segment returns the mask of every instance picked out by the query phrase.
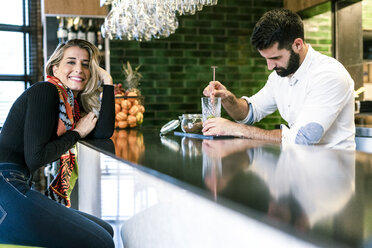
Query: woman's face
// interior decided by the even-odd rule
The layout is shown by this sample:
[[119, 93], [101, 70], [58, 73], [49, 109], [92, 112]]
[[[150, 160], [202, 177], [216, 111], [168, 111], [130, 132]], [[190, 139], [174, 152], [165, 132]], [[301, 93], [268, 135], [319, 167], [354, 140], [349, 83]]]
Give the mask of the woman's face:
[[78, 93], [84, 89], [86, 85], [89, 80], [91, 75], [89, 67], [89, 56], [88, 52], [84, 49], [77, 47], [71, 47], [66, 49], [64, 53], [63, 57], [59, 65], [53, 65], [53, 72], [54, 76], [58, 78], [65, 86], [73, 91], [75, 98]]

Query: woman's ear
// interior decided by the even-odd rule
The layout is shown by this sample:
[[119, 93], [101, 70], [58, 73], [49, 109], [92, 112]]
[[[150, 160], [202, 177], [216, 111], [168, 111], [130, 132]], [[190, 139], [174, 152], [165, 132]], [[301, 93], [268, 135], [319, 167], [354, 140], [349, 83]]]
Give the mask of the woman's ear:
[[58, 68], [57, 65], [53, 65], [52, 67], [53, 75], [55, 76], [57, 72]]

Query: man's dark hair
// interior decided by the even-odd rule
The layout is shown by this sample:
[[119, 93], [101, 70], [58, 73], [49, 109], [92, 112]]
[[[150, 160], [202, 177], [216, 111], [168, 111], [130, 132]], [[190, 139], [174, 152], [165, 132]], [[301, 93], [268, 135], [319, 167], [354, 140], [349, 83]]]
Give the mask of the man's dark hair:
[[254, 47], [259, 50], [270, 48], [274, 43], [278, 42], [278, 49], [287, 48], [285, 49], [290, 50], [290, 48], [296, 38], [300, 38], [304, 41], [304, 32], [303, 23], [300, 17], [295, 13], [287, 9], [276, 9], [268, 12], [264, 14], [256, 24], [253, 30], [251, 38], [251, 42]]

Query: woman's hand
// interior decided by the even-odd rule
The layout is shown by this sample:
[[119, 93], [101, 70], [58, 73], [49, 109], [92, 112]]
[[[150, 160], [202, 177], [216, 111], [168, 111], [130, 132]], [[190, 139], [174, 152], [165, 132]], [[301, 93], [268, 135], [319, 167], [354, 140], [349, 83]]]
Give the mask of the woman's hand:
[[105, 85], [113, 85], [113, 81], [111, 76], [107, 71], [100, 67], [98, 67], [98, 74], [100, 79], [103, 83]]
[[78, 132], [81, 138], [85, 138], [94, 128], [95, 127], [97, 122], [97, 118], [95, 114], [93, 112], [89, 112], [86, 116], [82, 117], [76, 124], [74, 131]]

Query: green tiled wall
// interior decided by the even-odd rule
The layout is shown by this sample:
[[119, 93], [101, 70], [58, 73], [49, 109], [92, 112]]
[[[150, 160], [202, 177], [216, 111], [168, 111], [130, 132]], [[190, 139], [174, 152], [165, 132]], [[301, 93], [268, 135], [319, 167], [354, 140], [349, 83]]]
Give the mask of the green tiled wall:
[[328, 56], [332, 56], [332, 38], [331, 15], [331, 11], [329, 10], [324, 13], [318, 14], [314, 16], [304, 19], [305, 39], [314, 49]]
[[[372, 26], [372, 0], [363, 0], [362, 5], [362, 26], [364, 33], [365, 39], [364, 37], [363, 44], [363, 59], [370, 61], [372, 58], [372, 42], [370, 36], [371, 36]], [[366, 70], [365, 72], [367, 76], [368, 75], [368, 71]]]
[[[111, 56], [111, 71], [115, 83], [122, 82], [124, 78], [121, 72], [121, 64], [129, 60], [133, 67], [142, 64], [140, 71], [143, 76], [140, 87], [145, 99], [146, 110], [143, 125], [160, 126], [184, 113], [201, 113], [200, 100], [203, 89], [212, 78], [211, 64], [218, 66], [216, 73], [216, 79], [222, 82], [233, 92], [238, 96], [250, 95], [258, 91], [264, 84], [269, 73], [266, 68], [266, 64], [257, 51], [252, 50], [249, 39], [253, 26], [263, 13], [273, 8], [282, 7], [282, 0], [219, 0], [217, 6], [206, 7], [195, 15], [187, 16], [178, 16], [179, 26], [175, 33], [168, 38], [149, 42], [126, 41], [114, 40], [110, 42]], [[272, 128], [274, 124], [280, 122], [279, 114], [265, 119], [262, 123], [263, 127]], [[226, 116], [224, 110], [222, 115]]]
[[[176, 32], [168, 38], [149, 42], [126, 41], [114, 40], [110, 42], [111, 56], [111, 71], [115, 83], [123, 82], [124, 78], [121, 69], [122, 64], [129, 60], [133, 67], [142, 64], [140, 71], [143, 76], [140, 87], [145, 99], [146, 112], [144, 118], [144, 126], [160, 126], [184, 113], [201, 113], [200, 100], [203, 89], [212, 78], [211, 64], [218, 66], [216, 73], [216, 79], [220, 81], [239, 97], [243, 95], [251, 95], [257, 92], [265, 83], [270, 71], [267, 70], [266, 63], [259, 53], [251, 47], [250, 36], [254, 25], [263, 13], [271, 9], [283, 6], [283, 0], [219, 0], [217, 6], [209, 7], [204, 7], [203, 11], [191, 16], [178, 16], [179, 26]], [[307, 32], [308, 40], [317, 44], [315, 48], [329, 53], [331, 44], [326, 33], [321, 25], [322, 32]], [[260, 122], [256, 125], [270, 129], [283, 122], [277, 112]], [[313, 20], [314, 24], [325, 17], [323, 16]], [[306, 21], [311, 26], [312, 21]], [[224, 110], [222, 114], [226, 117]]]
[[372, 30], [372, 0], [363, 0], [362, 2], [363, 6], [362, 11], [362, 25], [363, 29]]

